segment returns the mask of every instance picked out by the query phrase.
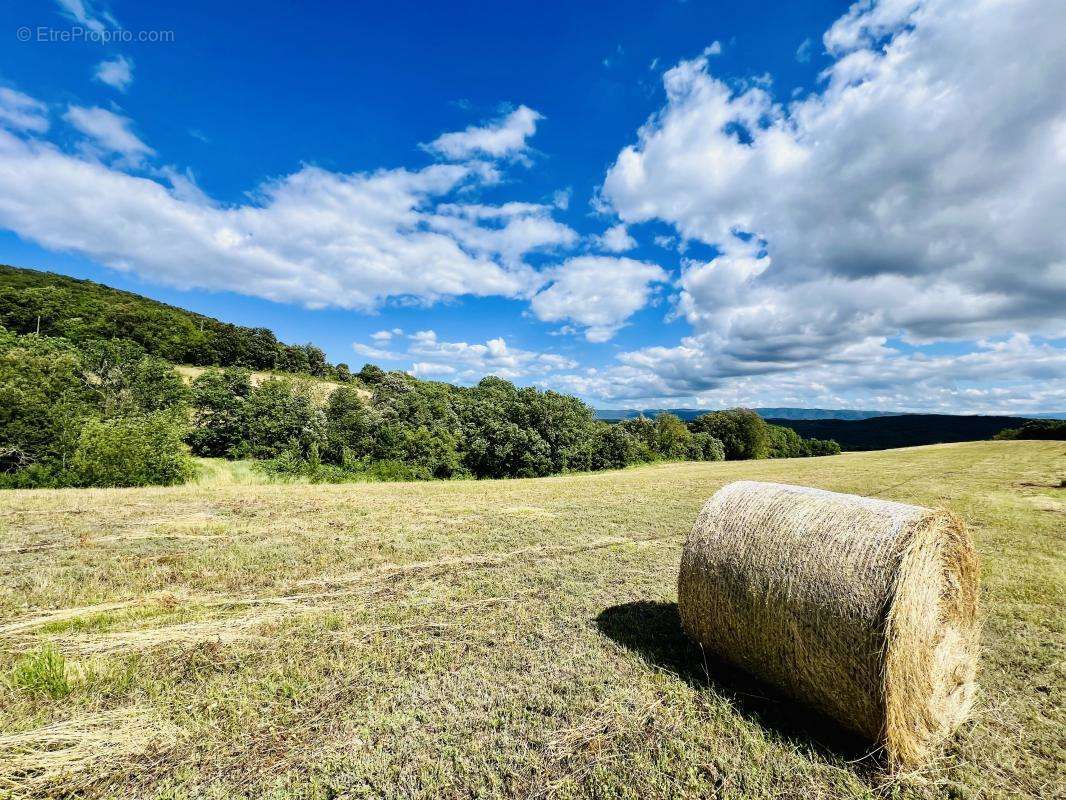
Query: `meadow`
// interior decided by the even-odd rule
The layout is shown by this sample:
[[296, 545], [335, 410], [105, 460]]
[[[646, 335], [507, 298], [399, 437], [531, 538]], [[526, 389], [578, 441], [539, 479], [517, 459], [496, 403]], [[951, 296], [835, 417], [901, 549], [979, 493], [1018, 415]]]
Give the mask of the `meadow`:
[[[531, 797], [586, 798], [1051, 797], [1064, 795], [1066, 602], [1066, 450], [1062, 443], [1009, 441], [957, 444], [803, 459], [658, 464], [617, 471], [517, 480], [321, 485], [266, 483], [242, 463], [207, 462], [197, 482], [170, 488], [18, 490], [0, 496], [0, 796], [193, 798]], [[675, 602], [680, 549], [702, 503], [722, 484], [747, 478], [787, 482], [953, 509], [970, 525], [982, 560], [984, 639], [977, 711], [940, 759], [914, 775], [888, 777], [867, 745], [692, 647], [680, 631]]]

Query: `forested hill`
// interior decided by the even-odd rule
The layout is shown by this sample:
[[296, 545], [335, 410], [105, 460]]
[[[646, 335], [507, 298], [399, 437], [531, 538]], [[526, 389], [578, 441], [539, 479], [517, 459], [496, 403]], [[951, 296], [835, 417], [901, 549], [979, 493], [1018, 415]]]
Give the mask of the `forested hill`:
[[321, 349], [311, 344], [289, 345], [279, 342], [273, 332], [265, 328], [251, 328], [235, 325], [90, 281], [29, 269], [0, 265], [0, 326], [18, 334], [38, 332], [44, 336], [62, 337], [78, 345], [95, 340], [123, 339], [134, 341], [148, 353], [172, 362], [196, 365], [241, 366], [251, 369], [309, 374], [320, 377], [347, 379], [347, 365], [330, 366]]
[[1004, 429], [1017, 427], [1025, 421], [1017, 417], [906, 414], [858, 420], [824, 419], [802, 420], [775, 418], [767, 422], [792, 429], [802, 437], [831, 438], [838, 442], [843, 450], [874, 450], [921, 445], [989, 439]]

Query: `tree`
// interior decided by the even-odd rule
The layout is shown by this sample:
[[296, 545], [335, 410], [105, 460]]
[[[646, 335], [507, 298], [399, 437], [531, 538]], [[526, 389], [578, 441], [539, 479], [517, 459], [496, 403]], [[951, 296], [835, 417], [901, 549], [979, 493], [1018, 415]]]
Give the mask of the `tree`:
[[61, 471], [65, 469], [76, 446], [81, 429], [86, 420], [100, 414], [100, 396], [87, 382], [81, 354], [65, 340], [35, 336], [17, 336], [0, 328], [0, 472], [14, 472], [35, 465], [40, 469]]
[[655, 422], [655, 448], [660, 458], [675, 460], [687, 458], [690, 453], [692, 434], [686, 424], [676, 415], [664, 412], [657, 416]]
[[769, 431], [767, 423], [755, 412], [748, 409], [737, 408], [731, 410], [712, 412], [698, 417], [690, 423], [692, 432], [706, 432], [719, 439], [723, 444], [726, 456], [728, 460], [766, 458], [769, 454]]
[[768, 454], [770, 458], [785, 458], [804, 457], [810, 455], [807, 443], [792, 429], [785, 426], [768, 425], [769, 445], [769, 450]]
[[634, 436], [623, 426], [604, 423], [598, 423], [592, 440], [593, 444], [589, 468], [593, 470], [619, 469], [641, 461], [645, 448], [644, 444]]
[[636, 444], [637, 449], [634, 461], [654, 461], [658, 456], [658, 442], [656, 424], [642, 414], [636, 417], [624, 420], [616, 425], [632, 437]]
[[325, 443], [325, 425], [324, 414], [313, 404], [310, 387], [306, 382], [283, 379], [270, 379], [255, 387], [249, 396], [246, 409], [249, 453], [255, 458], [272, 458], [279, 455], [288, 448], [295, 447], [306, 457], [312, 447], [319, 448]]
[[249, 450], [249, 414], [248, 403], [252, 390], [249, 371], [232, 367], [224, 370], [212, 369], [206, 371], [194, 380], [191, 388], [194, 424], [194, 428], [187, 439], [194, 453], [203, 456], [245, 457]]
[[692, 433], [688, 458], [699, 461], [720, 461], [725, 459], [725, 452], [722, 442], [711, 434], [704, 432]]

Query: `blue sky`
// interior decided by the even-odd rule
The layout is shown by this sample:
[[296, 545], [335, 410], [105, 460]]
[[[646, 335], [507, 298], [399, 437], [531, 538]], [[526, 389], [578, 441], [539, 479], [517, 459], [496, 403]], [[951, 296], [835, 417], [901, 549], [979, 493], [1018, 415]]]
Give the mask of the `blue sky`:
[[752, 404], [1022, 413], [1066, 408], [1066, 247], [1053, 211], [1066, 201], [1066, 62], [1052, 32], [1066, 23], [1060, 2], [1019, 0], [1007, 14], [991, 3], [903, 0], [868, 3], [467, 4], [189, 3], [166, 9], [138, 2], [6, 3], [0, 20], [0, 194], [0, 261], [91, 278], [238, 323], [271, 326], [285, 341], [315, 341], [336, 361], [374, 363], [465, 383], [489, 373], [578, 394], [599, 406]]

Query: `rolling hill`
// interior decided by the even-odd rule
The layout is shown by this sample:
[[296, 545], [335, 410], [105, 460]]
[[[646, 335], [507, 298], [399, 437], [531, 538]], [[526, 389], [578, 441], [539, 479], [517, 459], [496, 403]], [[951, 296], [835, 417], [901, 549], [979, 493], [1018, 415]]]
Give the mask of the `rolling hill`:
[[1024, 419], [1010, 416], [980, 416], [907, 414], [855, 420], [833, 419], [819, 419], [801, 420], [771, 417], [768, 422], [793, 429], [803, 438], [835, 439], [844, 450], [872, 450], [942, 443], [982, 440], [990, 438], [1004, 429], [1017, 427]]
[[88, 280], [76, 279], [53, 273], [4, 265], [0, 265], [0, 326], [19, 334], [37, 333], [65, 338], [76, 344], [96, 339], [125, 339], [137, 343], [147, 352], [176, 364], [238, 366], [259, 370], [309, 374], [316, 377], [333, 378], [348, 371], [347, 365], [330, 366], [321, 349], [311, 344], [291, 345], [280, 342], [270, 329], [239, 326]]

